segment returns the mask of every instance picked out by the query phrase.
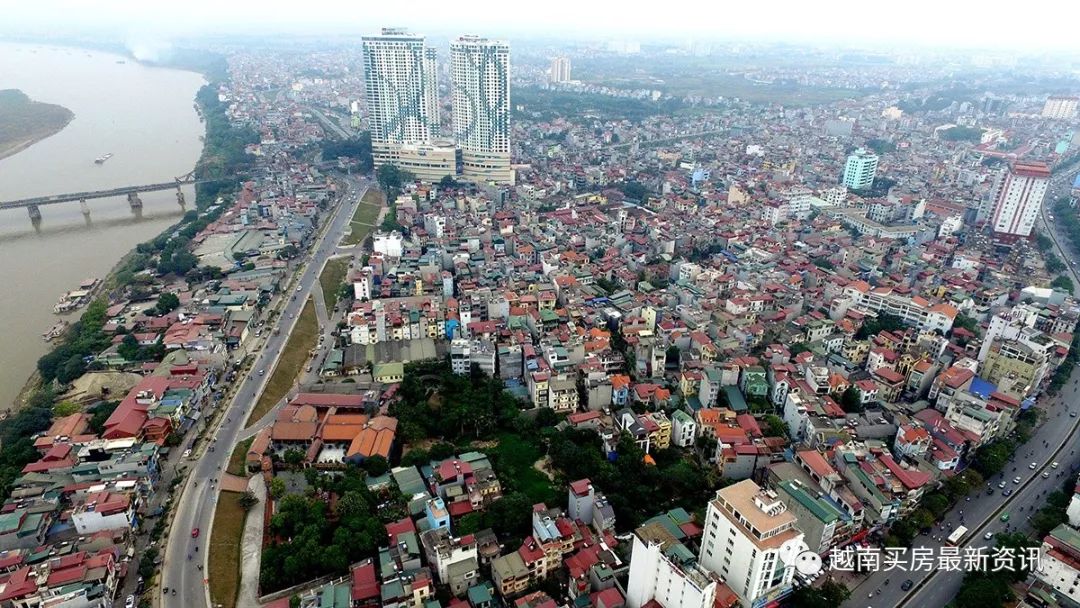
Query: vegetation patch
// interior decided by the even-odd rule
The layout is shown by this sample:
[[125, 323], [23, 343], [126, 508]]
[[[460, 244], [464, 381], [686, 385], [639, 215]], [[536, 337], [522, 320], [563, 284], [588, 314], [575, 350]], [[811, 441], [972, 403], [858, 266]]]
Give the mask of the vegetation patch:
[[209, 557], [208, 574], [211, 600], [214, 605], [224, 608], [235, 608], [240, 584], [241, 548], [246, 512], [241, 503], [242, 493], [224, 491], [219, 494], [216, 506], [208, 552]]
[[341, 289], [347, 275], [349, 266], [350, 258], [335, 258], [327, 261], [319, 278], [320, 285], [322, 290], [327, 310], [332, 311], [337, 303]]
[[0, 90], [0, 158], [13, 154], [29, 146], [62, 130], [74, 116], [73, 112], [62, 106], [34, 101], [21, 91], [16, 89]]
[[246, 460], [247, 453], [254, 438], [249, 438], [238, 443], [232, 452], [227, 467], [227, 473], [237, 476], [247, 477]]
[[362, 198], [350, 222], [350, 233], [344, 236], [341, 242], [342, 245], [355, 245], [364, 241], [371, 232], [385, 202], [385, 196], [380, 192], [370, 188]]

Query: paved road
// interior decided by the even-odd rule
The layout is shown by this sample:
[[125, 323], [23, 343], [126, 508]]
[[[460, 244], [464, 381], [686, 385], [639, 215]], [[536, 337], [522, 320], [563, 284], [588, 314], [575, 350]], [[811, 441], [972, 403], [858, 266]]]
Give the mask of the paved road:
[[[206, 450], [194, 461], [181, 499], [176, 508], [162, 567], [162, 585], [169, 588], [168, 595], [162, 597], [162, 606], [181, 608], [203, 607], [209, 605], [209, 590], [204, 577], [206, 565], [206, 551], [217, 493], [216, 487], [211, 487], [210, 481], [220, 475], [243, 428], [245, 421], [269, 378], [296, 319], [312, 291], [319, 289], [318, 276], [324, 263], [335, 251], [369, 183], [364, 179], [348, 178], [342, 202], [332, 212], [329, 226], [314, 245], [310, 259], [299, 278], [283, 296], [287, 298], [277, 320], [282, 332], [268, 337], [250, 372], [243, 375], [223, 420], [208, 433], [213, 451]], [[195, 527], [200, 529], [199, 538], [192, 538], [192, 531]], [[257, 370], [265, 370], [265, 375], [259, 375]]]
[[[983, 536], [987, 531], [997, 533], [1003, 531], [1006, 525], [999, 520], [1000, 511], [1009, 511], [1011, 527], [1025, 530], [1028, 516], [1043, 505], [1046, 495], [1060, 487], [1065, 475], [1076, 475], [1071, 472], [1074, 465], [1080, 467], [1080, 454], [1074, 454], [1080, 425], [1080, 418], [1069, 417], [1069, 409], [1080, 411], [1080, 371], [1076, 371], [1066, 386], [1053, 398], [1040, 398], [1039, 407], [1044, 409], [1045, 421], [1034, 433], [1032, 439], [1018, 450], [1017, 456], [1007, 465], [1003, 474], [991, 480], [995, 494], [980, 493], [971, 497], [971, 501], [959, 503], [943, 520], [955, 526], [965, 525], [971, 529], [966, 546], [993, 546], [993, 540], [986, 541]], [[849, 607], [862, 606], [885, 607], [914, 606], [940, 607], [952, 600], [961, 585], [963, 572], [905, 572], [876, 572], [850, 586], [853, 595], [844, 605]], [[1049, 221], [1051, 203], [1068, 190], [1074, 170], [1054, 177], [1046, 197], [1041, 216], [1044, 232], [1051, 236], [1058, 254], [1068, 265], [1067, 271], [1075, 285], [1080, 285], [1075, 259], [1065, 248], [1068, 243], [1054, 222]], [[935, 529], [931, 537], [920, 535], [913, 546], [932, 548], [936, 555], [943, 542], [934, 540], [934, 536], [943, 539], [950, 532], [947, 525]], [[1016, 493], [1009, 497], [1004, 497], [997, 485], [1002, 481]], [[909, 577], [916, 585], [908, 592], [901, 591], [900, 584]], [[1050, 462], [1059, 461], [1059, 469], [1049, 468]], [[1042, 471], [1051, 471], [1048, 480], [1041, 477]], [[1016, 475], [1022, 479], [1018, 486], [1011, 481]], [[1033, 471], [1028, 468], [1033, 461], [1039, 466]], [[1064, 444], [1061, 454], [1054, 453]]]

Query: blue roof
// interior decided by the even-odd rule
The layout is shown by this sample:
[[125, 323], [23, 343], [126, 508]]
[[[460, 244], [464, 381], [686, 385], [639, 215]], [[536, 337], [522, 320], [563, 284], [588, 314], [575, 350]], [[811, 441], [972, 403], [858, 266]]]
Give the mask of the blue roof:
[[975, 377], [972, 381], [970, 392], [984, 399], [988, 398], [992, 393], [996, 391], [996, 386], [985, 380], [979, 377]]
[[1080, 188], [1080, 174], [1078, 174], [1073, 183], [1073, 187], [1076, 188]]

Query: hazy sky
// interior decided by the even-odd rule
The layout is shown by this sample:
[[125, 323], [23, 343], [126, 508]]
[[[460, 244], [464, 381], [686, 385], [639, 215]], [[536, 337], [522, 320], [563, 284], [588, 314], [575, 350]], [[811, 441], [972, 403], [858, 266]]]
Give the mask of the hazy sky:
[[91, 29], [115, 34], [138, 33], [165, 36], [188, 36], [202, 32], [251, 31], [313, 34], [369, 33], [384, 25], [398, 25], [433, 34], [465, 32], [508, 37], [535, 32], [556, 37], [594, 39], [631, 38], [758, 39], [841, 44], [875, 42], [918, 45], [1073, 50], [1080, 52], [1080, 38], [1073, 33], [1080, 8], [1074, 1], [1026, 4], [1001, 0], [904, 0], [897, 2], [837, 0], [685, 0], [679, 3], [636, 0], [546, 0], [526, 2], [511, 0], [180, 0], [0, 0], [0, 32], [66, 33]]

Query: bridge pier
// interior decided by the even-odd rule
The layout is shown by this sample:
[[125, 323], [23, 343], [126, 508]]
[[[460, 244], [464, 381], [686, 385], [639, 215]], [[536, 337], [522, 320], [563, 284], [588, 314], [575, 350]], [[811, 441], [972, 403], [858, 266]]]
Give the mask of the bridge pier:
[[36, 205], [28, 205], [27, 208], [30, 219], [35, 226], [41, 222], [42, 216], [39, 207]]
[[186, 204], [184, 192], [178, 188], [177, 190], [176, 197], [178, 205], [182, 208], [186, 208]]
[[81, 211], [84, 216], [89, 217], [90, 213], [90, 209], [86, 199], [80, 199], [80, 205]]
[[137, 192], [132, 192], [127, 195], [127, 198], [129, 205], [133, 211], [142, 211], [143, 203], [139, 197]]

